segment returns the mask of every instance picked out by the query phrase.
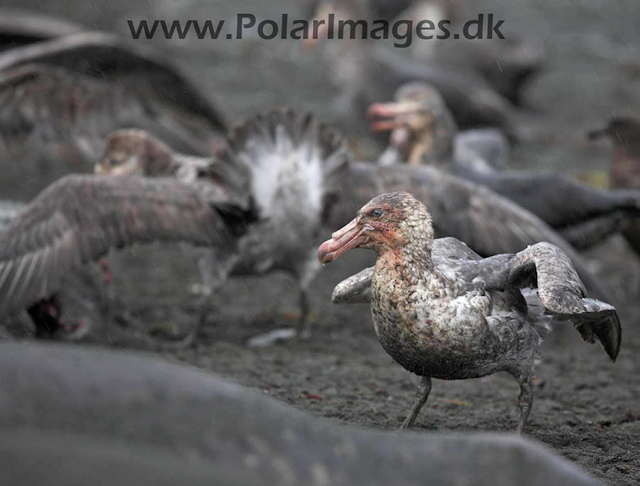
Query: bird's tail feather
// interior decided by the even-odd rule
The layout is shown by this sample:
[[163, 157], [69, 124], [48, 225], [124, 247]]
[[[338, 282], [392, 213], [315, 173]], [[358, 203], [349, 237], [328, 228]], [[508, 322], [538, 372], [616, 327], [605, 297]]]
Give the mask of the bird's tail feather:
[[[318, 121], [309, 113], [299, 114], [290, 109], [275, 109], [267, 113], [259, 114], [231, 128], [227, 141], [228, 147], [223, 157], [248, 167], [253, 181], [252, 190], [257, 203], [264, 216], [268, 217], [275, 204], [286, 204], [290, 201], [298, 201], [303, 200], [315, 210], [321, 211], [326, 196], [333, 188], [342, 168], [348, 164], [348, 149], [346, 140], [324, 124]], [[305, 198], [295, 198], [287, 199], [286, 194], [303, 194]]]
[[621, 341], [621, 324], [615, 308], [609, 304], [594, 299], [586, 298], [582, 299], [584, 310], [580, 315], [580, 322], [574, 325], [585, 341], [593, 343], [598, 339], [611, 359], [615, 361], [619, 352]]

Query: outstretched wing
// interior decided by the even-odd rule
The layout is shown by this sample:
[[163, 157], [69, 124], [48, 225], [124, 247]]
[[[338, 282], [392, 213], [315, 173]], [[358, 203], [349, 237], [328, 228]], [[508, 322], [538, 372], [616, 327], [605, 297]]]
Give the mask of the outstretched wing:
[[436, 229], [439, 233], [454, 236], [467, 244], [478, 253], [484, 256], [507, 253], [515, 253], [533, 244], [544, 241], [549, 242], [561, 248], [564, 253], [569, 256], [579, 274], [594, 294], [601, 298], [607, 298], [607, 293], [587, 268], [579, 254], [557, 233], [543, 221], [525, 209], [486, 188], [443, 173], [427, 167], [430, 172], [429, 177], [433, 182], [428, 186], [422, 186], [416, 195], [427, 192], [423, 197], [431, 196], [431, 205], [427, 204], [432, 214]]
[[226, 117], [214, 106], [211, 101], [201, 94], [183, 74], [159, 52], [149, 46], [127, 44], [115, 35], [96, 33], [79, 33], [9, 51], [0, 56], [0, 71], [21, 65], [35, 63], [60, 67], [76, 73], [103, 79], [117, 80], [130, 86], [138, 85], [161, 98], [207, 121], [211, 130], [225, 131], [227, 127]]
[[347, 223], [358, 209], [372, 198], [384, 192], [408, 191], [429, 208], [437, 236], [452, 236], [464, 242], [473, 250], [483, 256], [518, 252], [529, 246], [545, 240], [559, 247], [568, 255], [592, 294], [606, 300], [607, 293], [589, 271], [578, 253], [556, 232], [543, 221], [518, 205], [486, 188], [430, 167], [423, 166], [417, 167], [401, 166], [383, 167], [360, 163], [351, 165], [348, 173], [338, 183], [340, 199], [328, 208], [326, 224], [334, 229]]
[[233, 246], [238, 236], [244, 233], [247, 225], [252, 219], [252, 209], [247, 200], [247, 205], [237, 204], [238, 198], [231, 197], [226, 191], [211, 184], [184, 184], [174, 179], [148, 179], [133, 177], [101, 177], [72, 175], [62, 178], [44, 191], [17, 216], [0, 234], [0, 312], [11, 313], [20, 310], [57, 290], [64, 275], [83, 264], [97, 259], [113, 248], [119, 248], [138, 243], [158, 241], [182, 241], [228, 249]]
[[174, 113], [146, 91], [131, 89], [124, 83], [95, 78], [63, 68], [41, 64], [26, 64], [3, 72], [0, 76], [0, 144], [4, 149], [28, 146], [34, 150], [38, 145], [57, 144], [78, 149], [92, 162], [104, 147], [106, 137], [117, 128], [141, 128], [150, 131], [177, 149], [192, 153], [205, 154], [207, 150], [200, 139], [192, 135], [190, 125], [186, 126], [174, 118]]
[[568, 256], [557, 246], [547, 243], [538, 243], [516, 254], [509, 262], [510, 271], [507, 286], [515, 285], [521, 288], [528, 287], [537, 288], [539, 298], [548, 313], [561, 320], [571, 320], [584, 339], [589, 342], [600, 341], [610, 358], [615, 361], [619, 351], [621, 342], [621, 325], [616, 309], [610, 304], [586, 297], [586, 291]]
[[[12, 80], [0, 90], [4, 91], [2, 107], [8, 107], [9, 113], [19, 111], [24, 115], [17, 119], [36, 119], [31, 129], [46, 130], [58, 137], [69, 130], [64, 122], [71, 114], [77, 120], [75, 127], [85, 136], [89, 133], [104, 144], [105, 136], [118, 128], [140, 128], [150, 131], [178, 151], [196, 155], [208, 155], [219, 143], [227, 127], [226, 119], [214, 105], [196, 89], [184, 75], [155, 50], [148, 46], [130, 45], [111, 35], [91, 33], [82, 33], [7, 51], [0, 56], [0, 70]], [[103, 145], [96, 150], [93, 146], [82, 151], [95, 159]], [[10, 139], [13, 133], [0, 125], [0, 137]], [[0, 118], [9, 123], [14, 119], [0, 113]], [[79, 135], [75, 130], [68, 137]], [[38, 93], [37, 100], [31, 99]]]
[[332, 293], [332, 303], [337, 304], [371, 303], [371, 284], [374, 272], [374, 267], [368, 267], [360, 272], [342, 281], [336, 285]]

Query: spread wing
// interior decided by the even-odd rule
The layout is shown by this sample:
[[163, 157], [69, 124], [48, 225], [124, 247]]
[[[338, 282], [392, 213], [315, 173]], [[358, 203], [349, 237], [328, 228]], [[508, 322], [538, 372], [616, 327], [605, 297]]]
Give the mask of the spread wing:
[[432, 216], [437, 236], [452, 236], [464, 242], [474, 251], [483, 256], [518, 252], [530, 245], [543, 241], [549, 242], [559, 247], [568, 256], [592, 294], [606, 300], [607, 293], [587, 268], [580, 256], [561, 236], [538, 217], [509, 200], [486, 188], [431, 167], [422, 166], [418, 167], [400, 166], [384, 167], [363, 163], [351, 164], [348, 171], [338, 183], [340, 199], [328, 208], [326, 224], [332, 228], [337, 228], [347, 223], [358, 209], [372, 198], [384, 192], [408, 191], [427, 206]]
[[584, 339], [589, 342], [600, 341], [610, 358], [615, 361], [619, 351], [621, 342], [621, 325], [616, 309], [610, 304], [586, 297], [586, 291], [569, 258], [560, 248], [548, 243], [538, 243], [516, 254], [508, 263], [510, 269], [508, 280], [502, 283], [507, 286], [528, 287], [537, 288], [539, 298], [548, 313], [561, 320], [571, 320]]
[[219, 188], [211, 184], [184, 184], [174, 179], [149, 179], [133, 177], [100, 177], [72, 175], [61, 179], [49, 187], [12, 220], [0, 234], [0, 312], [11, 313], [20, 310], [57, 290], [64, 275], [83, 264], [97, 259], [113, 248], [119, 248], [137, 243], [160, 241], [174, 242], [179, 241], [230, 249], [252, 219], [250, 201], [234, 197], [228, 188]]
[[518, 205], [486, 188], [428, 168], [431, 172], [430, 177], [437, 185], [418, 187], [418, 194], [431, 195], [431, 205], [427, 204], [433, 216], [436, 229], [439, 233], [453, 236], [468, 244], [475, 251], [484, 256], [506, 253], [515, 253], [533, 244], [544, 241], [556, 245], [568, 256], [582, 278], [593, 293], [602, 298], [607, 298], [607, 293], [584, 264], [579, 254], [556, 232], [542, 220]]
[[[158, 123], [178, 129], [185, 139], [189, 133], [193, 142], [188, 147], [174, 146], [177, 150], [203, 155], [211, 150], [208, 143], [213, 134], [225, 133], [227, 126], [226, 119], [210, 100], [201, 94], [181, 72], [150, 46], [128, 45], [112, 35], [90, 33], [80, 33], [7, 51], [0, 56], [0, 72], [31, 64], [38, 64], [67, 72], [75, 84], [87, 78], [110, 85], [145, 101], [145, 105], [157, 119]], [[171, 140], [170, 133], [155, 133], [161, 138], [171, 144]], [[113, 127], [109, 131], [119, 128], [128, 128], [132, 126], [121, 125]], [[138, 128], [149, 128], [141, 125], [132, 125]], [[194, 139], [200, 143], [195, 147]]]
[[332, 293], [332, 302], [336, 304], [371, 303], [371, 284], [374, 272], [374, 267], [368, 267], [360, 272], [342, 281], [336, 285]]
[[0, 144], [5, 150], [28, 147], [33, 151], [33, 145], [59, 144], [77, 148], [92, 162], [104, 148], [106, 137], [117, 128], [140, 128], [150, 131], [175, 148], [190, 153], [205, 154], [207, 150], [200, 138], [192, 136], [191, 125], [184, 125], [163, 101], [159, 101], [147, 91], [139, 89], [131, 89], [123, 83], [102, 80], [62, 68], [43, 64], [27, 64], [5, 71], [0, 77]]
[[459, 175], [464, 178], [487, 187], [497, 193], [514, 201], [538, 216], [554, 228], [566, 228], [588, 222], [594, 218], [609, 215], [623, 211], [632, 217], [640, 214], [640, 193], [632, 191], [606, 190], [587, 185], [567, 174], [548, 172], [535, 173], [522, 171], [490, 173], [489, 174], [458, 167]]

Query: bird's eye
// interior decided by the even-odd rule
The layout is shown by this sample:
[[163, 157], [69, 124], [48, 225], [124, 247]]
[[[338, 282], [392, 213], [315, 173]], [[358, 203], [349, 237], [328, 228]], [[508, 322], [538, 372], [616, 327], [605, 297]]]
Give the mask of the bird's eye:
[[383, 210], [379, 208], [374, 208], [370, 213], [371, 216], [375, 218], [378, 218], [383, 215], [384, 211]]

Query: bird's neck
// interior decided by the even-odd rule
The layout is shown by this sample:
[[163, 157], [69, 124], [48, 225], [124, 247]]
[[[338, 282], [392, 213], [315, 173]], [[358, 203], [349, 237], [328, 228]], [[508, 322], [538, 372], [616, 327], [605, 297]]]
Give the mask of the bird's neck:
[[394, 282], [394, 287], [398, 289], [409, 290], [416, 285], [421, 280], [431, 275], [436, 275], [435, 269], [431, 256], [431, 248], [430, 244], [410, 244], [403, 247], [395, 247], [387, 249], [379, 253], [376, 263], [376, 273], [383, 276], [386, 280]]
[[425, 130], [417, 135], [411, 148], [411, 152], [409, 156], [409, 162], [415, 165], [424, 164], [422, 165], [447, 166], [450, 162], [453, 156], [453, 136], [445, 129], [438, 128], [434, 131], [430, 130]]

